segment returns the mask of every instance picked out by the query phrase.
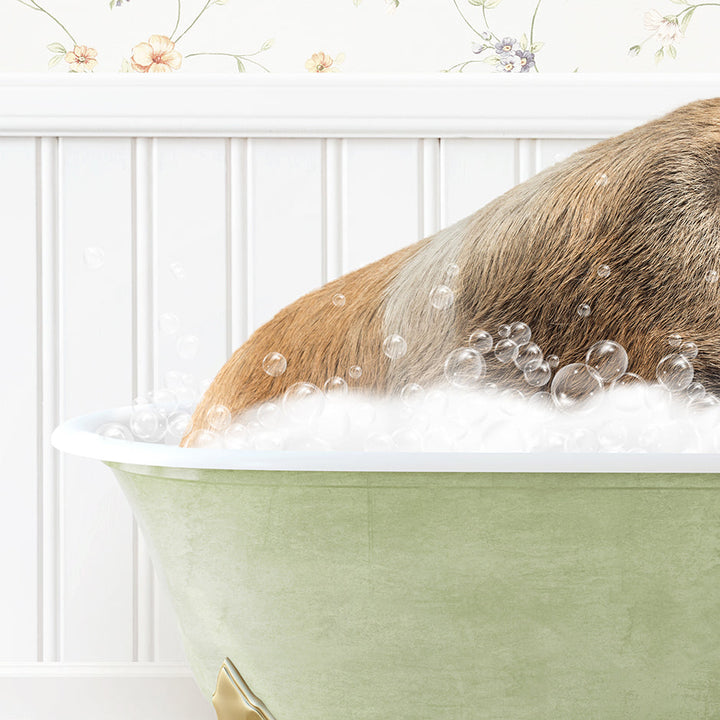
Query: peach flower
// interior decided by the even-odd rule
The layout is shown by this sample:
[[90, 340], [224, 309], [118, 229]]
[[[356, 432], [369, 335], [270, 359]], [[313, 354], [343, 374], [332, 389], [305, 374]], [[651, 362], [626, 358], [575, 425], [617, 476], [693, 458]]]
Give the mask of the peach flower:
[[305, 68], [310, 72], [320, 73], [327, 72], [339, 72], [338, 68], [332, 66], [341, 62], [344, 58], [344, 54], [338, 55], [335, 60], [329, 55], [323, 52], [314, 53], [305, 63]]
[[182, 55], [174, 49], [176, 44], [165, 35], [151, 35], [147, 42], [140, 43], [133, 48], [131, 62], [133, 70], [144, 73], [151, 72], [169, 72], [180, 68], [182, 61]]
[[92, 72], [97, 64], [96, 56], [98, 52], [93, 48], [89, 48], [86, 46], [76, 46], [71, 51], [66, 53], [65, 60], [70, 66], [70, 70], [74, 72]]

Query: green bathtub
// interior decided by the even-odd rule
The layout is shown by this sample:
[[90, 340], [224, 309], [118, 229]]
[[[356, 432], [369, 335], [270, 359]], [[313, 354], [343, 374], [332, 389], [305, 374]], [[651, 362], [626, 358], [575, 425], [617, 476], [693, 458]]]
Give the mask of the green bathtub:
[[720, 717], [720, 471], [720, 457], [705, 455], [410, 454], [272, 453], [184, 449], [107, 440], [88, 431], [120, 416], [102, 413], [72, 421], [59, 429], [55, 441], [59, 448], [101, 459], [112, 467], [131, 504], [175, 604], [189, 660], [201, 689], [211, 698], [226, 657], [246, 704], [217, 712], [223, 719], [326, 720], [641, 720], [700, 720]]

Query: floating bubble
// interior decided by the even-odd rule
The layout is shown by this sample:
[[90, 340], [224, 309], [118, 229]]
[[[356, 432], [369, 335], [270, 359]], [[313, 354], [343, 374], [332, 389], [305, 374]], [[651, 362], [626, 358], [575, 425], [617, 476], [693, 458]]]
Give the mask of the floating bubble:
[[621, 410], [627, 412], [637, 411], [647, 404], [648, 393], [647, 392], [647, 384], [643, 378], [636, 374], [626, 372], [612, 382], [611, 387], [614, 390], [619, 390], [614, 399], [615, 405]]
[[366, 439], [364, 445], [364, 450], [367, 452], [388, 452], [395, 449], [394, 443], [392, 437], [386, 433], [379, 433], [371, 433]]
[[680, 334], [675, 333], [668, 336], [668, 342], [670, 346], [675, 347], [680, 347], [682, 343], [682, 338]]
[[494, 355], [499, 362], [505, 364], [511, 362], [517, 357], [519, 349], [516, 343], [508, 338], [506, 338], [497, 342], [495, 346]]
[[265, 373], [273, 377], [277, 377], [283, 374], [287, 367], [287, 362], [285, 357], [279, 352], [269, 352], [263, 359], [262, 366]]
[[256, 450], [270, 452], [280, 450], [283, 448], [283, 440], [277, 433], [266, 431], [264, 432], [259, 432], [254, 434], [253, 441], [253, 445]]
[[614, 452], [621, 451], [626, 444], [628, 439], [626, 427], [615, 421], [611, 421], [603, 424], [598, 431], [598, 439], [601, 446], [605, 451]]
[[511, 331], [511, 327], [507, 324], [503, 324], [499, 326], [497, 335], [501, 338], [509, 338]]
[[104, 249], [97, 247], [86, 247], [83, 253], [84, 262], [87, 268], [91, 270], [98, 270], [104, 265], [105, 257]]
[[667, 389], [672, 392], [678, 392], [687, 389], [693, 380], [694, 370], [691, 362], [683, 355], [678, 353], [674, 353], [663, 357], [658, 364], [656, 370], [656, 376], [659, 382]]
[[597, 452], [599, 448], [599, 444], [597, 436], [590, 430], [586, 428], [577, 428], [571, 431], [565, 442], [565, 450], [569, 452]]
[[680, 346], [679, 353], [685, 357], [689, 360], [692, 360], [696, 358], [698, 354], [698, 347], [696, 343], [692, 342], [685, 342]]
[[179, 411], [173, 413], [168, 417], [167, 424], [167, 433], [173, 440], [178, 441], [184, 437], [190, 430], [192, 426], [192, 416], [187, 412]]
[[552, 370], [547, 361], [542, 361], [536, 365], [534, 364], [524, 369], [523, 374], [525, 380], [531, 387], [540, 387], [548, 383], [552, 375]]
[[713, 269], [708, 271], [705, 275], [705, 281], [711, 284], [717, 283], [719, 276], [718, 271]]
[[198, 336], [187, 334], [179, 337], [176, 343], [176, 350], [179, 356], [184, 359], [193, 359], [197, 354], [200, 342]]
[[160, 315], [158, 322], [159, 328], [162, 333], [166, 335], [173, 335], [177, 333], [180, 328], [180, 319], [175, 313], [164, 313]]
[[515, 365], [522, 371], [539, 365], [543, 360], [543, 353], [540, 347], [534, 343], [524, 343], [519, 349], [514, 361]]
[[602, 383], [595, 373], [586, 365], [582, 363], [574, 363], [560, 368], [553, 379], [551, 386], [551, 392], [555, 405], [562, 410], [577, 410], [585, 407], [602, 391]]
[[597, 269], [597, 275], [601, 278], [607, 278], [611, 274], [611, 270], [610, 266], [605, 264], [600, 264]]
[[133, 441], [133, 434], [128, 427], [120, 423], [110, 422], [102, 425], [96, 430], [97, 434], [107, 438], [116, 440]]
[[692, 382], [687, 389], [687, 395], [690, 401], [698, 401], [704, 398], [706, 394], [705, 387], [701, 383], [697, 382]]
[[469, 346], [476, 350], [482, 354], [485, 354], [492, 350], [493, 344], [493, 339], [491, 334], [483, 330], [474, 331], [470, 336], [469, 341]]
[[187, 443], [189, 447], [206, 449], [213, 448], [219, 448], [223, 447], [222, 437], [218, 433], [205, 429], [198, 429], [200, 430], [195, 430], [189, 435]]
[[193, 387], [183, 386], [177, 388], [173, 391], [178, 402], [178, 407], [185, 408], [191, 408], [196, 402], [197, 397], [195, 391], [191, 388]]
[[628, 387], [640, 387], [644, 388], [646, 384], [645, 380], [639, 375], [630, 372], [626, 372], [611, 382], [611, 388]]
[[408, 428], [401, 428], [392, 433], [391, 437], [395, 448], [400, 451], [406, 452], [421, 451], [423, 445], [422, 436], [415, 430]]
[[176, 279], [180, 280], [184, 279], [186, 274], [184, 266], [178, 262], [172, 262], [170, 265], [170, 269], [171, 273]]
[[452, 289], [446, 285], [442, 284], [433, 288], [430, 293], [430, 302], [433, 307], [439, 310], [444, 310], [450, 308], [454, 302], [454, 293]]
[[338, 294], [333, 295], [332, 300], [333, 305], [337, 307], [342, 307], [346, 304], [346, 299], [344, 295], [340, 293], [336, 293]]
[[161, 389], [153, 392], [151, 397], [152, 399], [152, 403], [158, 411], [167, 415], [177, 409], [178, 405], [178, 399], [175, 393], [168, 389]]
[[230, 424], [232, 417], [230, 410], [226, 406], [220, 405], [214, 405], [207, 410], [206, 417], [206, 421], [211, 428], [216, 431], [222, 431]]
[[348, 386], [344, 378], [337, 376], [326, 379], [324, 386], [324, 393], [329, 396], [333, 395], [337, 396], [346, 394], [348, 391]]
[[279, 405], [273, 402], [268, 401], [263, 403], [257, 408], [256, 417], [261, 426], [267, 429], [272, 429], [280, 423], [282, 418], [282, 411]]
[[444, 283], [449, 285], [455, 280], [458, 275], [460, 270], [459, 266], [455, 263], [450, 263], [446, 268], [444, 278]]
[[323, 393], [318, 387], [311, 383], [303, 382], [299, 382], [290, 386], [283, 396], [283, 409], [287, 417], [293, 421], [299, 423], [306, 423], [315, 420], [321, 413], [325, 403], [325, 398]]
[[250, 434], [248, 428], [242, 423], [237, 422], [229, 425], [225, 430], [223, 435], [225, 447], [232, 449], [246, 449], [250, 447]]
[[184, 382], [183, 373], [175, 370], [170, 370], [165, 373], [163, 377], [165, 387], [171, 390], [175, 390], [184, 386]]
[[155, 440], [159, 439], [164, 431], [164, 421], [160, 414], [153, 406], [148, 404], [137, 406], [133, 409], [130, 420], [130, 429], [135, 437], [142, 440]]
[[586, 353], [585, 359], [586, 363], [597, 375], [603, 383], [609, 383], [620, 377], [626, 372], [628, 365], [628, 357], [624, 348], [616, 342], [609, 340], [602, 340], [593, 344]]
[[362, 368], [358, 365], [354, 365], [349, 368], [348, 372], [349, 376], [353, 379], [359, 379], [362, 375]]
[[557, 368], [560, 364], [560, 360], [558, 356], [556, 355], [549, 355], [547, 358], [548, 365], [553, 369]]
[[532, 334], [530, 328], [526, 323], [520, 322], [516, 322], [511, 325], [509, 337], [512, 340], [519, 346], [529, 342]]
[[405, 355], [407, 351], [407, 344], [404, 338], [397, 334], [392, 334], [385, 338], [383, 345], [383, 352], [390, 360], [395, 360]]
[[422, 402], [424, 400], [425, 394], [424, 388], [420, 385], [416, 383], [408, 383], [402, 389], [400, 395], [403, 402], [407, 407], [418, 407]]
[[577, 313], [579, 316], [584, 318], [589, 316], [591, 313], [591, 306], [587, 303], [582, 303], [577, 306]]
[[463, 347], [453, 350], [447, 357], [444, 366], [444, 374], [449, 383], [456, 387], [470, 389], [479, 387], [485, 374], [485, 362], [482, 354], [473, 348]]

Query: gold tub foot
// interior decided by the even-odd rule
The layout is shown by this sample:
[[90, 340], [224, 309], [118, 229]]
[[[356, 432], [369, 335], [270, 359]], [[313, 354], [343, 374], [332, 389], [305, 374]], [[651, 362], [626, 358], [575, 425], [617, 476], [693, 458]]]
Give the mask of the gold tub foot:
[[212, 702], [215, 708], [218, 720], [275, 720], [262, 702], [251, 691], [229, 658], [226, 658], [218, 676], [216, 689], [212, 697]]

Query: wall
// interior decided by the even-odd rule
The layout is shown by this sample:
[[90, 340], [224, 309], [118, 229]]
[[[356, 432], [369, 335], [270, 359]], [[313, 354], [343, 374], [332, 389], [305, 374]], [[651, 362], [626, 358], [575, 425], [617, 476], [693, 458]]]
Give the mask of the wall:
[[[7, 341], [2, 360], [4, 414], [0, 421], [0, 452], [5, 477], [0, 485], [0, 618], [0, 717], [189, 720], [213, 716], [188, 674], [172, 609], [154, 573], [143, 539], [110, 472], [97, 462], [57, 454], [48, 444], [51, 431], [63, 418], [125, 403], [161, 382], [169, 369], [211, 377], [236, 345], [286, 303], [323, 282], [410, 243], [471, 212], [523, 179], [583, 146], [692, 99], [714, 95], [717, 78], [553, 78], [391, 78], [215, 78], [200, 82], [187, 78], [89, 78], [0, 79], [0, 236], [11, 251], [0, 268], [0, 319]], [[200, 339], [193, 358], [178, 355], [177, 340], [185, 333]], [[161, 319], [167, 312], [177, 316], [182, 329], [170, 333]]]
[[[74, 0], [5, 0], [0, 8], [0, 72], [141, 71], [151, 67], [148, 39], [155, 34], [154, 50], [158, 59], [152, 69], [170, 72], [288, 72], [297, 73], [314, 72], [451, 72], [486, 73], [501, 67], [513, 72], [712, 72], [715, 68], [710, 52], [720, 25], [719, 3], [692, 3], [687, 0], [416, 0], [315, 0], [309, 3], [280, 0], [97, 0], [91, 3]], [[499, 64], [495, 46], [507, 37], [519, 41]]]

